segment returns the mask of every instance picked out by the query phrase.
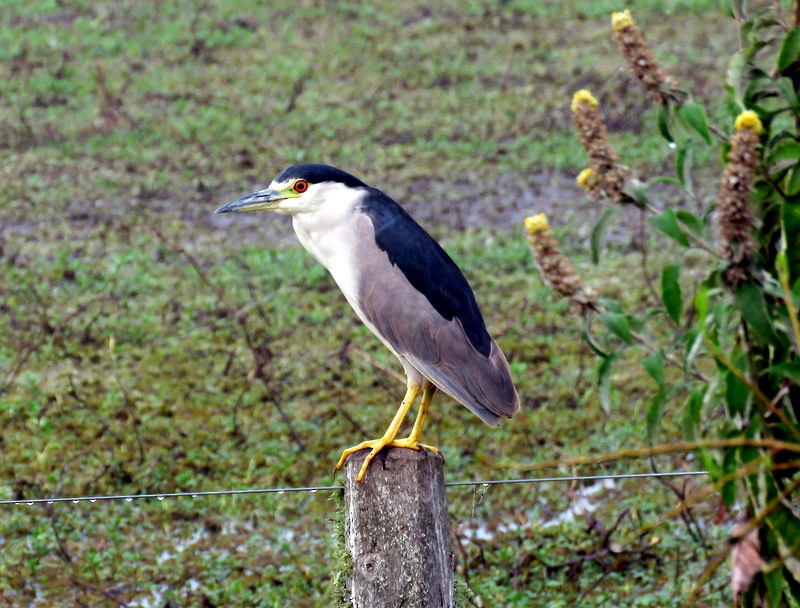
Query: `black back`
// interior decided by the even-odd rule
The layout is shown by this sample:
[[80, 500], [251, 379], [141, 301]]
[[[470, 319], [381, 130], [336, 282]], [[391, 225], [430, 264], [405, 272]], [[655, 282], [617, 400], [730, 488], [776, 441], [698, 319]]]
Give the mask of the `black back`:
[[456, 317], [460, 322], [470, 342], [477, 351], [488, 358], [491, 351], [491, 340], [473, 293], [464, 275], [445, 251], [400, 205], [377, 189], [368, 188], [368, 193], [359, 211], [369, 216], [374, 226], [376, 242], [379, 248], [387, 253], [390, 261], [400, 269], [414, 287], [423, 294], [440, 315], [449, 321]]

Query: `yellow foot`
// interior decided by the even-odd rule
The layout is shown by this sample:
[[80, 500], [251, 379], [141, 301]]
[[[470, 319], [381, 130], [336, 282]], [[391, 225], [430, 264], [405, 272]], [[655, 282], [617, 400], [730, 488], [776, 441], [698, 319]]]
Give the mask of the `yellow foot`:
[[370, 449], [370, 453], [366, 457], [356, 478], [358, 482], [362, 481], [370, 462], [378, 452], [379, 452], [385, 447], [396, 447], [412, 449], [414, 450], [427, 449], [434, 451], [438, 455], [442, 455], [436, 447], [420, 443], [410, 438], [389, 441], [385, 438], [374, 440], [365, 441], [355, 446], [344, 450], [336, 466], [335, 470], [340, 470], [343, 466], [349, 456], [364, 449]]
[[400, 440], [396, 440], [391, 444], [393, 448], [394, 447], [403, 447], [416, 450], [427, 449], [432, 451], [441, 456], [441, 453], [437, 447], [426, 444], [420, 443], [410, 437], [408, 437]]

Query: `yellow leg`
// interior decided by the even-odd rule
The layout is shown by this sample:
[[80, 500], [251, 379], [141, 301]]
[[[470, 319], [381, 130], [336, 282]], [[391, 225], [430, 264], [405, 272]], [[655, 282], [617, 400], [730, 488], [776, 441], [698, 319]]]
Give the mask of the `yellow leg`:
[[431, 402], [436, 391], [436, 386], [426, 380], [423, 386], [423, 394], [421, 400], [420, 408], [410, 435], [406, 439], [395, 442], [395, 444], [404, 443], [409, 443], [404, 447], [409, 447], [413, 449], [427, 448], [439, 454], [440, 452], [436, 447], [419, 443]]
[[[336, 466], [336, 470], [340, 470], [349, 456], [354, 453], [367, 448], [371, 449], [362, 466], [357, 477], [357, 481], [361, 481], [371, 461], [378, 452], [385, 447], [397, 445], [396, 438], [399, 428], [420, 391], [421, 385], [414, 383], [410, 383], [407, 387], [406, 394], [401, 404], [388, 428], [381, 439], [365, 441], [353, 447], [344, 450]], [[407, 447], [409, 446], [403, 445], [397, 447]]]

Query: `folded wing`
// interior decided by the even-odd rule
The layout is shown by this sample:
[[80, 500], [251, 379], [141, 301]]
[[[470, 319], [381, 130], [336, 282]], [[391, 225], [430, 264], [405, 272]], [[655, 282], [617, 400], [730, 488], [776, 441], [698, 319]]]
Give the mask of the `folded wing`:
[[504, 354], [488, 333], [473, 293], [464, 276], [449, 256], [426, 232], [391, 199], [382, 195], [382, 199], [361, 210], [374, 232], [374, 240], [368, 237], [372, 229], [362, 230], [363, 242], [359, 244], [361, 269], [357, 293], [359, 309], [372, 329], [415, 368], [444, 392], [466, 406], [488, 424], [497, 425], [501, 417], [511, 417], [518, 409], [518, 398]]

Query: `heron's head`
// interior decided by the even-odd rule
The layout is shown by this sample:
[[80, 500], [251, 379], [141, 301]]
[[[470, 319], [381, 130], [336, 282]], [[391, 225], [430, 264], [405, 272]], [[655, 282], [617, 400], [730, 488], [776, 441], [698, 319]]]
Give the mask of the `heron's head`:
[[302, 164], [289, 167], [276, 176], [268, 188], [241, 197], [218, 208], [214, 213], [245, 212], [250, 211], [271, 210], [286, 214], [312, 213], [325, 206], [352, 200], [354, 196], [359, 196], [367, 186], [357, 178], [343, 171], [327, 165], [317, 164]]

